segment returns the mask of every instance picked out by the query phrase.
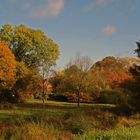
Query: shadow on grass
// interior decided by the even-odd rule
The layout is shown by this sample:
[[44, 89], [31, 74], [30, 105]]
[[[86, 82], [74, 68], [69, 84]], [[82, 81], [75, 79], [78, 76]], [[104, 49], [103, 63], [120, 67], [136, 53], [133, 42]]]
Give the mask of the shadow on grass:
[[58, 110], [68, 111], [73, 110], [90, 110], [92, 111], [96, 109], [107, 112], [110, 112], [119, 116], [127, 115], [128, 116], [132, 114], [132, 110], [129, 107], [125, 106], [115, 106], [111, 105], [97, 104], [88, 104], [86, 105], [81, 103], [81, 106], [79, 107], [76, 106], [78, 105], [74, 103], [70, 104], [58, 103], [59, 104], [55, 103], [49, 103], [49, 102], [44, 104], [40, 103], [30, 103], [18, 104], [18, 107], [26, 109], [35, 110], [39, 109], [40, 110], [51, 110], [49, 109], [53, 110], [57, 109]]
[[108, 109], [116, 107], [112, 105], [98, 104], [82, 104], [82, 102], [80, 108], [79, 106], [78, 108], [76, 103], [60, 103], [59, 101], [58, 105], [56, 101], [56, 103], [51, 103], [49, 102], [44, 104], [40, 103], [26, 103], [18, 104], [17, 106], [21, 108], [28, 109], [60, 109], [64, 110], [75, 109], [73, 110], [78, 109], [82, 109], [82, 110], [98, 108], [99, 109]]

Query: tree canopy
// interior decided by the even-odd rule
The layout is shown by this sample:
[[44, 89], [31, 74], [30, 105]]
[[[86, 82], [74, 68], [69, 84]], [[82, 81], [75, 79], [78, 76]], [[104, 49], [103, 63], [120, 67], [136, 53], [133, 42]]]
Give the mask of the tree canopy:
[[23, 61], [27, 66], [31, 68], [35, 68], [40, 66], [42, 62], [46, 62], [47, 66], [49, 63], [49, 66], [55, 64], [57, 59], [58, 59], [59, 53], [59, 46], [52, 40], [47, 37], [44, 32], [40, 30], [32, 29], [24, 25], [23, 25], [16, 26], [14, 27], [8, 24], [4, 24], [0, 30], [0, 40], [6, 42], [4, 43], [8, 44], [15, 56], [17, 61]]

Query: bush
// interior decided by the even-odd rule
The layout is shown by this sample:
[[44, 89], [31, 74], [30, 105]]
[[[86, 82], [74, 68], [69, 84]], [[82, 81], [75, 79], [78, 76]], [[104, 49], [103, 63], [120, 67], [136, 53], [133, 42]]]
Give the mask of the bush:
[[[78, 99], [76, 94], [74, 93], [67, 92], [65, 93], [56, 93], [49, 95], [49, 99], [52, 100], [61, 101], [66, 102], [70, 102], [74, 103], [77, 102]], [[89, 103], [93, 102], [93, 98], [91, 97], [87, 94], [81, 94], [80, 102], [83, 103]]]
[[0, 102], [4, 102], [15, 103], [17, 102], [17, 100], [15, 96], [11, 90], [1, 90], [0, 93]]
[[14, 105], [9, 103], [1, 103], [0, 106], [0, 110], [7, 109], [15, 109], [18, 108]]
[[55, 94], [50, 94], [49, 96], [49, 100], [61, 101], [65, 102], [69, 101], [68, 100], [65, 94], [61, 93], [53, 93]]
[[133, 93], [133, 94], [130, 101], [131, 106], [136, 110], [140, 112], [140, 92], [136, 93]]
[[32, 95], [28, 94], [28, 92], [26, 92], [26, 96], [23, 92], [19, 92], [11, 90], [1, 90], [0, 93], [0, 102], [16, 103], [23, 103], [28, 99], [32, 97], [30, 96]]
[[100, 100], [99, 98], [100, 103], [110, 104], [114, 104], [119, 105], [126, 104], [124, 105], [128, 104], [129, 98], [129, 94], [128, 94], [123, 91], [119, 89], [114, 89], [116, 90], [105, 90], [101, 92]]
[[88, 126], [85, 122], [81, 120], [76, 120], [78, 121], [72, 121], [70, 125], [69, 126], [68, 130], [72, 130], [70, 131], [74, 134], [83, 134], [88, 130]]

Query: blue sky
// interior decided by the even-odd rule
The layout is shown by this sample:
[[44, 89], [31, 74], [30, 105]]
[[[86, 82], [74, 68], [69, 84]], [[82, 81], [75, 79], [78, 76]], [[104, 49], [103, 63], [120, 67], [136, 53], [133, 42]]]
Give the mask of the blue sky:
[[0, 26], [7, 23], [14, 25], [25, 24], [32, 28], [38, 28], [42, 30], [51, 38], [60, 45], [61, 54], [58, 63], [58, 65], [62, 67], [69, 62], [69, 60], [73, 57], [78, 53], [91, 57], [95, 61], [99, 60], [106, 56], [110, 55], [119, 56], [135, 56], [133, 51], [136, 47], [135, 42], [140, 39], [140, 0], [0, 0]]

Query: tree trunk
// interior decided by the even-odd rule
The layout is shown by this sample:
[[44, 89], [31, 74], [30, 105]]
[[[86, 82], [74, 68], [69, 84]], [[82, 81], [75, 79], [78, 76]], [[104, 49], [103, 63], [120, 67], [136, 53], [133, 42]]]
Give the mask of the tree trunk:
[[78, 92], [78, 102], [77, 106], [80, 107], [80, 92]]
[[43, 68], [43, 74], [42, 87], [42, 98], [43, 106], [45, 103], [45, 84], [44, 86], [45, 82], [45, 78], [44, 67]]
[[42, 100], [44, 106], [45, 103], [45, 100], [42, 96]]

